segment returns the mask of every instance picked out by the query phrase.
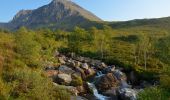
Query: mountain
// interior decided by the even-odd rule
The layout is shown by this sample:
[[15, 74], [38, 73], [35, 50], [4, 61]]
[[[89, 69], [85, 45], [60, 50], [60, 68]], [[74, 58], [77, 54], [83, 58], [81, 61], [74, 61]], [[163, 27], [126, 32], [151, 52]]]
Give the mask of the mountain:
[[[78, 5], [73, 2], [69, 0], [53, 0], [50, 4], [46, 5], [34, 10], [22, 10], [20, 11], [14, 16], [13, 20], [8, 23], [4, 24], [6, 28], [11, 29], [17, 29], [22, 26], [24, 26], [32, 29], [37, 28], [45, 27], [56, 28], [68, 29], [72, 28], [76, 26], [84, 26], [98, 24], [96, 23], [102, 21], [102, 20], [90, 12], [84, 9]], [[4, 26], [3, 24], [0, 24], [1, 27]]]
[[161, 18], [147, 19], [140, 19], [132, 20], [128, 21], [116, 22], [109, 23], [109, 25], [113, 28], [127, 28], [140, 27], [157, 28], [168, 29], [169, 31], [170, 21], [170, 17], [163, 17], [165, 18]]

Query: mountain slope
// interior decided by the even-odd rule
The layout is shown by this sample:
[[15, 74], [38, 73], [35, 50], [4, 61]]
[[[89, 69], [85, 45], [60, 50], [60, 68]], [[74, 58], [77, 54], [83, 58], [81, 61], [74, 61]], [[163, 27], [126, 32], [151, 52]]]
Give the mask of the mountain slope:
[[151, 27], [158, 28], [169, 29], [170, 23], [170, 17], [165, 17], [163, 18], [148, 19], [139, 19], [127, 21], [121, 22], [113, 22], [108, 24], [113, 28], [126, 28], [141, 27], [149, 27], [147, 28]]
[[17, 29], [22, 26], [24, 26], [30, 28], [38, 28], [42, 27], [59, 28], [71, 28], [78, 25], [79, 26], [80, 24], [80, 26], [87, 23], [95, 24], [96, 21], [103, 21], [88, 11], [79, 6], [71, 1], [67, 0], [53, 0], [50, 4], [46, 5], [34, 10], [22, 10], [16, 14], [12, 21], [6, 24], [6, 27], [12, 29]]

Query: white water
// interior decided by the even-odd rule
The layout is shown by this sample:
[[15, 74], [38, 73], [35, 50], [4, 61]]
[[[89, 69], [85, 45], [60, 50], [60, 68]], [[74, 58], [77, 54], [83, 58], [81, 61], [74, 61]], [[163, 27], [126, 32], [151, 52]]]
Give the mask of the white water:
[[93, 83], [87, 83], [90, 89], [94, 90], [93, 91], [94, 96], [98, 99], [96, 100], [108, 100], [110, 98], [105, 96], [104, 96], [98, 93], [98, 91]]

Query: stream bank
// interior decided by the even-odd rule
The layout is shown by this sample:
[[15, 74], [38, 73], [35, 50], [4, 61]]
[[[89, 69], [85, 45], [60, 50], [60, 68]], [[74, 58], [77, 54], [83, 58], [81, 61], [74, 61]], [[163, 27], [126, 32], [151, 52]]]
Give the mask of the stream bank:
[[[65, 55], [58, 53], [54, 56], [59, 60], [59, 65], [55, 66], [51, 65], [47, 65], [45, 69], [46, 75], [51, 78], [52, 78], [55, 84], [56, 85], [60, 85], [67, 89], [75, 96], [81, 96], [85, 98], [80, 100], [86, 100], [84, 99], [93, 100], [136, 100], [137, 98], [137, 94], [141, 91], [143, 90], [143, 86], [141, 85], [142, 83], [137, 86], [130, 83], [129, 78], [129, 76], [127, 79], [127, 73], [123, 73], [123, 68], [121, 68], [115, 65], [107, 65], [103, 62], [100, 60], [91, 59], [87, 57], [75, 56], [69, 55]], [[129, 73], [132, 73], [130, 77], [132, 81], [135, 76], [132, 71]], [[144, 85], [152, 85], [147, 82], [142, 84]]]

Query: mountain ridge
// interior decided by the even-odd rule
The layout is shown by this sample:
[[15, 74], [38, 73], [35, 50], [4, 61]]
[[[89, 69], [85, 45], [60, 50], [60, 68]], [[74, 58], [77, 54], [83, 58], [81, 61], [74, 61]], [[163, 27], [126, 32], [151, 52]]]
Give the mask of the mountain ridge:
[[63, 27], [62, 28], [66, 27], [66, 28], [70, 27], [71, 28], [82, 23], [91, 23], [98, 22], [102, 21], [102, 20], [90, 12], [81, 7], [75, 3], [71, 1], [67, 0], [53, 0], [52, 2], [48, 4], [38, 8], [34, 10], [22, 10], [18, 12], [10, 22], [6, 23], [5, 27], [13, 30], [17, 29], [22, 26], [24, 26], [32, 29], [37, 28], [48, 27], [59, 28]]

